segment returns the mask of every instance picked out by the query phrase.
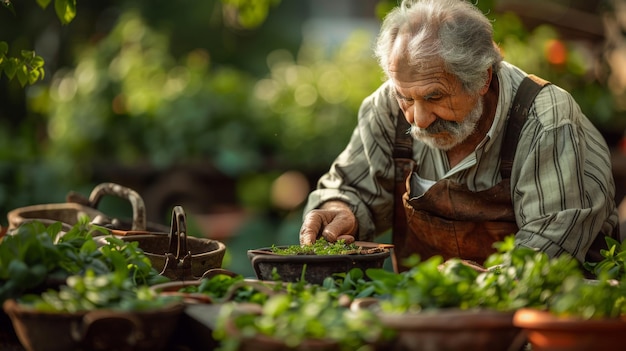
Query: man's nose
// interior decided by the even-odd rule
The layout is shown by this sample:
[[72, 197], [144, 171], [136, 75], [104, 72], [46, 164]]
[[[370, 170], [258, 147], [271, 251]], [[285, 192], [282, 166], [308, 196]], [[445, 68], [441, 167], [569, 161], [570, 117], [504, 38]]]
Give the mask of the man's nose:
[[422, 129], [424, 129], [431, 125], [436, 119], [435, 115], [428, 109], [423, 106], [423, 104], [418, 103], [414, 103], [409, 110], [407, 114], [407, 121], [412, 125], [414, 125]]

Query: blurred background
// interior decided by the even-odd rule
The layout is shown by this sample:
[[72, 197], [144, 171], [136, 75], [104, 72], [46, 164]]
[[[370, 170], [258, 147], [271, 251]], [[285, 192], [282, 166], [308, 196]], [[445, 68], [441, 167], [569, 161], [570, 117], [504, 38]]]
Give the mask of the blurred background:
[[[18, 57], [23, 50], [33, 50], [43, 59], [45, 75], [27, 84], [0, 74], [0, 225], [7, 226], [6, 212], [29, 205], [65, 202], [70, 190], [88, 196], [97, 183], [114, 182], [137, 191], [145, 201], [148, 221], [169, 225], [172, 206], [181, 205], [187, 213], [190, 235], [204, 236], [223, 241], [229, 249], [223, 267], [245, 275], [253, 275], [246, 253], [247, 249], [297, 243], [304, 201], [317, 180], [347, 143], [355, 123], [359, 105], [382, 81], [382, 74], [370, 51], [382, 18], [397, 0], [215, 0], [193, 1], [133, 0], [80, 1], [76, 5], [76, 18], [62, 25], [51, 4], [43, 10], [37, 0], [13, 2], [11, 8], [0, 8], [0, 40], [8, 44], [7, 56]], [[477, 5], [493, 22], [495, 37], [507, 60], [568, 90], [605, 137], [612, 150], [618, 204], [626, 194], [626, 171], [624, 134], [626, 120], [626, 0], [478, 0]], [[115, 198], [104, 198], [98, 208], [111, 216], [132, 217], [131, 205]]]

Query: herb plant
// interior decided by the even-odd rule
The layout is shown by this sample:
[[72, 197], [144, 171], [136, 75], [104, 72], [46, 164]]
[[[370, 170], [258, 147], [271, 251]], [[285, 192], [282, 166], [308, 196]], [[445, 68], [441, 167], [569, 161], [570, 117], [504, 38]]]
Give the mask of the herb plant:
[[17, 228], [16, 232], [3, 237], [0, 243], [0, 302], [10, 298], [15, 298], [29, 292], [45, 289], [47, 285], [59, 286], [71, 275], [82, 275], [90, 270], [96, 275], [106, 274], [123, 269], [127, 272], [129, 279], [136, 285], [151, 285], [168, 280], [152, 267], [149, 259], [138, 246], [138, 242], [125, 242], [112, 236], [106, 237], [105, 244], [100, 248], [92, 236], [101, 234], [99, 227], [90, 225], [84, 218], [65, 233], [60, 233], [63, 225], [59, 222], [46, 226], [38, 220], [26, 223]]
[[626, 289], [625, 282], [618, 283], [614, 280], [601, 278], [593, 281], [577, 279], [574, 277], [566, 277], [563, 283], [563, 290], [553, 297], [549, 306], [549, 310], [552, 314], [563, 317], [572, 317], [585, 320], [607, 318], [619, 318], [626, 315]]
[[249, 284], [245, 284], [244, 277], [240, 275], [231, 276], [223, 274], [219, 274], [209, 278], [203, 278], [198, 285], [190, 285], [180, 289], [179, 292], [188, 293], [201, 293], [207, 295], [213, 300], [218, 301], [226, 298], [230, 301], [239, 302], [248, 302], [262, 304], [266, 302], [268, 298], [267, 294], [256, 289], [254, 285]]
[[346, 273], [338, 273], [333, 277], [329, 277], [324, 280], [322, 284], [322, 288], [338, 298], [342, 296], [346, 296], [352, 300], [357, 298], [372, 297], [376, 294], [376, 281], [366, 279], [366, 276], [362, 270], [358, 268], [354, 268]]
[[[345, 307], [340, 306], [337, 299], [327, 291], [313, 289], [298, 295], [281, 294], [272, 296], [263, 306], [259, 314], [239, 313], [234, 305], [225, 305], [220, 314], [214, 334], [215, 338], [222, 341], [220, 351], [237, 351], [243, 338], [259, 335], [263, 335], [283, 342], [290, 348], [296, 348], [306, 340], [322, 340], [336, 343], [341, 351], [356, 350], [366, 345], [387, 340], [392, 337], [393, 332], [385, 327], [373, 312], [366, 310], [352, 311]], [[227, 324], [231, 322], [237, 331], [232, 330]]]
[[491, 268], [484, 272], [478, 272], [459, 259], [451, 259], [444, 262], [440, 256], [435, 256], [425, 261], [414, 260], [409, 270], [398, 274], [381, 269], [369, 269], [365, 272], [368, 279], [364, 279], [354, 270], [345, 275], [324, 281], [324, 286], [327, 290], [343, 292], [353, 298], [369, 296], [379, 299], [381, 309], [386, 312], [396, 314], [446, 308], [456, 308], [461, 309], [482, 308], [503, 311], [512, 311], [524, 307], [548, 309], [557, 294], [564, 293], [564, 276], [583, 281], [583, 274], [576, 260], [566, 255], [556, 258], [549, 258], [546, 254], [529, 248], [515, 247], [512, 235], [496, 245], [497, 252], [490, 256], [485, 264]]
[[62, 285], [59, 290], [49, 290], [39, 295], [27, 294], [20, 298], [19, 302], [40, 311], [49, 312], [64, 312], [71, 313], [101, 309], [108, 309], [128, 311], [137, 311], [161, 308], [169, 304], [178, 302], [179, 297], [173, 296], [159, 295], [151, 290], [147, 285], [137, 285], [128, 277], [129, 269], [121, 269], [107, 274], [97, 275], [92, 270], [88, 270], [84, 275], [74, 275], [67, 278], [66, 285]]
[[607, 279], [615, 279], [620, 280], [626, 276], [626, 242], [621, 243], [614, 239], [606, 235], [605, 240], [607, 248], [600, 251], [603, 258], [600, 262], [585, 262], [585, 268], [593, 273], [597, 276], [601, 275]]
[[354, 253], [358, 253], [360, 249], [356, 244], [346, 244], [344, 239], [332, 243], [327, 241], [323, 238], [321, 238], [311, 245], [290, 245], [283, 248], [272, 245], [271, 252], [282, 255], [340, 255]]
[[[264, 335], [284, 342], [293, 349], [306, 340], [320, 338], [336, 341], [343, 350], [357, 349], [362, 346], [388, 337], [390, 332], [374, 317], [376, 313], [405, 314], [452, 308], [464, 310], [481, 309], [509, 312], [522, 308], [532, 308], [546, 310], [560, 316], [574, 316], [585, 319], [626, 316], [626, 282], [610, 279], [615, 271], [607, 268], [615, 267], [621, 246], [605, 252], [612, 265], [606, 264], [597, 280], [586, 280], [581, 264], [571, 256], [564, 255], [554, 258], [533, 249], [515, 246], [514, 237], [510, 236], [495, 245], [497, 251], [486, 260], [485, 265], [490, 268], [481, 273], [459, 259], [444, 260], [439, 255], [422, 262], [416, 256], [409, 270], [397, 274], [377, 267], [363, 271], [358, 268], [326, 278], [321, 285], [307, 284], [303, 281], [282, 286], [282, 294], [270, 296], [259, 313], [244, 312], [231, 306], [225, 309], [215, 330], [215, 338], [222, 340], [222, 351], [235, 350], [246, 337]], [[360, 309], [368, 314], [358, 316], [359, 324], [347, 325], [357, 317], [346, 309], [355, 298], [372, 297], [378, 301], [378, 309]], [[240, 333], [233, 334], [227, 327], [228, 319]], [[369, 331], [358, 329], [365, 323], [371, 327]]]
[[548, 308], [552, 298], [563, 290], [563, 283], [566, 276], [580, 281], [584, 279], [583, 272], [577, 260], [567, 254], [551, 259], [546, 253], [537, 251], [530, 248], [514, 246], [514, 238], [511, 236], [496, 244], [497, 252], [489, 257], [485, 264], [493, 268], [488, 271], [479, 275], [476, 280], [473, 294], [475, 301], [471, 304], [503, 311], [512, 311], [524, 307], [544, 309]]

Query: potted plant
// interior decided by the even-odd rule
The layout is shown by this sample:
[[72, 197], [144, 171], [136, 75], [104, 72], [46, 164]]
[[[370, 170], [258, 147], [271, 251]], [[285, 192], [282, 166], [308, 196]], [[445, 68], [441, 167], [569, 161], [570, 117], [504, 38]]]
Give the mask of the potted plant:
[[374, 300], [356, 301], [356, 308], [365, 305], [374, 310], [384, 324], [397, 332], [396, 347], [405, 350], [457, 350], [461, 349], [520, 350], [526, 345], [526, 339], [520, 327], [513, 324], [514, 313], [520, 308], [545, 306], [551, 294], [560, 290], [563, 276], [583, 276], [575, 260], [565, 256], [552, 260], [544, 254], [528, 248], [514, 247], [514, 240], [512, 236], [496, 244], [497, 252], [488, 258], [485, 264], [489, 269], [476, 269], [475, 265], [459, 259], [452, 259], [445, 262], [438, 255], [422, 262], [415, 256], [410, 269], [399, 274], [375, 269], [368, 270], [367, 274], [375, 285]]
[[[16, 310], [16, 304], [23, 296], [40, 294], [49, 290], [57, 292], [70, 276], [81, 276], [89, 272], [98, 276], [120, 271], [125, 272], [130, 284], [138, 286], [159, 283], [169, 281], [151, 266], [150, 261], [136, 243], [123, 241], [119, 238], [109, 237], [99, 245], [93, 237], [100, 234], [100, 229], [87, 223], [87, 219], [81, 219], [61, 236], [60, 233], [66, 230], [61, 222], [45, 225], [37, 220], [22, 224], [11, 233], [1, 238], [0, 243], [0, 303], [8, 302], [9, 309]], [[17, 337], [7, 311], [3, 310], [0, 315], [3, 331], [10, 331], [9, 335], [2, 336], [12, 343], [17, 343]]]
[[83, 275], [68, 276], [66, 285], [62, 285], [59, 290], [49, 290], [41, 294], [29, 294], [16, 299], [9, 299], [4, 302], [3, 308], [13, 322], [13, 326], [22, 345], [29, 351], [55, 351], [81, 349], [98, 350], [123, 349], [144, 350], [161, 350], [165, 349], [184, 307], [176, 297], [158, 295], [144, 286], [138, 286], [133, 283], [124, 264], [119, 264], [115, 272], [97, 276], [91, 269]]
[[71, 275], [82, 274], [91, 269], [97, 274], [105, 274], [115, 270], [118, 260], [124, 260], [131, 270], [131, 278], [137, 284], [151, 285], [169, 280], [154, 270], [148, 258], [135, 242], [126, 242], [110, 235], [100, 242], [93, 237], [102, 230], [98, 227], [90, 225], [84, 217], [66, 233], [60, 236], [63, 226], [61, 222], [56, 222], [47, 226], [37, 220], [23, 224], [13, 234], [3, 237], [0, 243], [0, 303], [9, 298], [15, 298], [27, 293], [44, 291], [48, 288], [57, 288]]
[[379, 348], [383, 350], [388, 349], [387, 341], [393, 336], [393, 332], [382, 324], [373, 312], [366, 310], [353, 310], [342, 304], [333, 291], [321, 289], [317, 286], [301, 284], [297, 293], [275, 294], [256, 310], [238, 310], [234, 304], [226, 304], [221, 311], [213, 337], [221, 341], [221, 351], [296, 350], [347, 351], [360, 349], [367, 346], [371, 350]]
[[342, 240], [332, 243], [320, 238], [311, 246], [290, 245], [286, 246], [275, 246], [253, 250], [248, 250], [247, 254], [255, 271], [257, 278], [263, 280], [280, 280], [288, 282], [293, 282], [303, 279], [308, 283], [321, 284], [326, 278], [338, 273], [346, 273], [355, 267], [364, 270], [371, 268], [382, 268], [385, 260], [390, 256], [390, 245], [365, 242], [356, 242], [348, 245]]
[[625, 244], [607, 237], [606, 241], [608, 249], [601, 251], [603, 258], [600, 262], [588, 263], [584, 265], [596, 275], [597, 279], [590, 280], [577, 276], [565, 276], [563, 282], [562, 289], [550, 297], [544, 308], [524, 308], [516, 312], [513, 323], [524, 330], [534, 351], [568, 351], [598, 349], [612, 349], [623, 342], [623, 336], [626, 331], [626, 285], [624, 284], [625, 260], [626, 255]]

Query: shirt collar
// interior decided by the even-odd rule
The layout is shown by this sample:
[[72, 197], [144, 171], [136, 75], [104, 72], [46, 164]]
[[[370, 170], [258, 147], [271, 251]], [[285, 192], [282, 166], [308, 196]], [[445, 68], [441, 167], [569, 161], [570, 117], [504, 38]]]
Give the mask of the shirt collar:
[[491, 127], [487, 133], [484, 141], [478, 146], [481, 147], [484, 145], [485, 152], [489, 150], [496, 141], [501, 139], [496, 136], [504, 134], [508, 114], [513, 98], [513, 90], [512, 67], [509, 63], [502, 61], [497, 74], [499, 85], [499, 95], [494, 120]]

